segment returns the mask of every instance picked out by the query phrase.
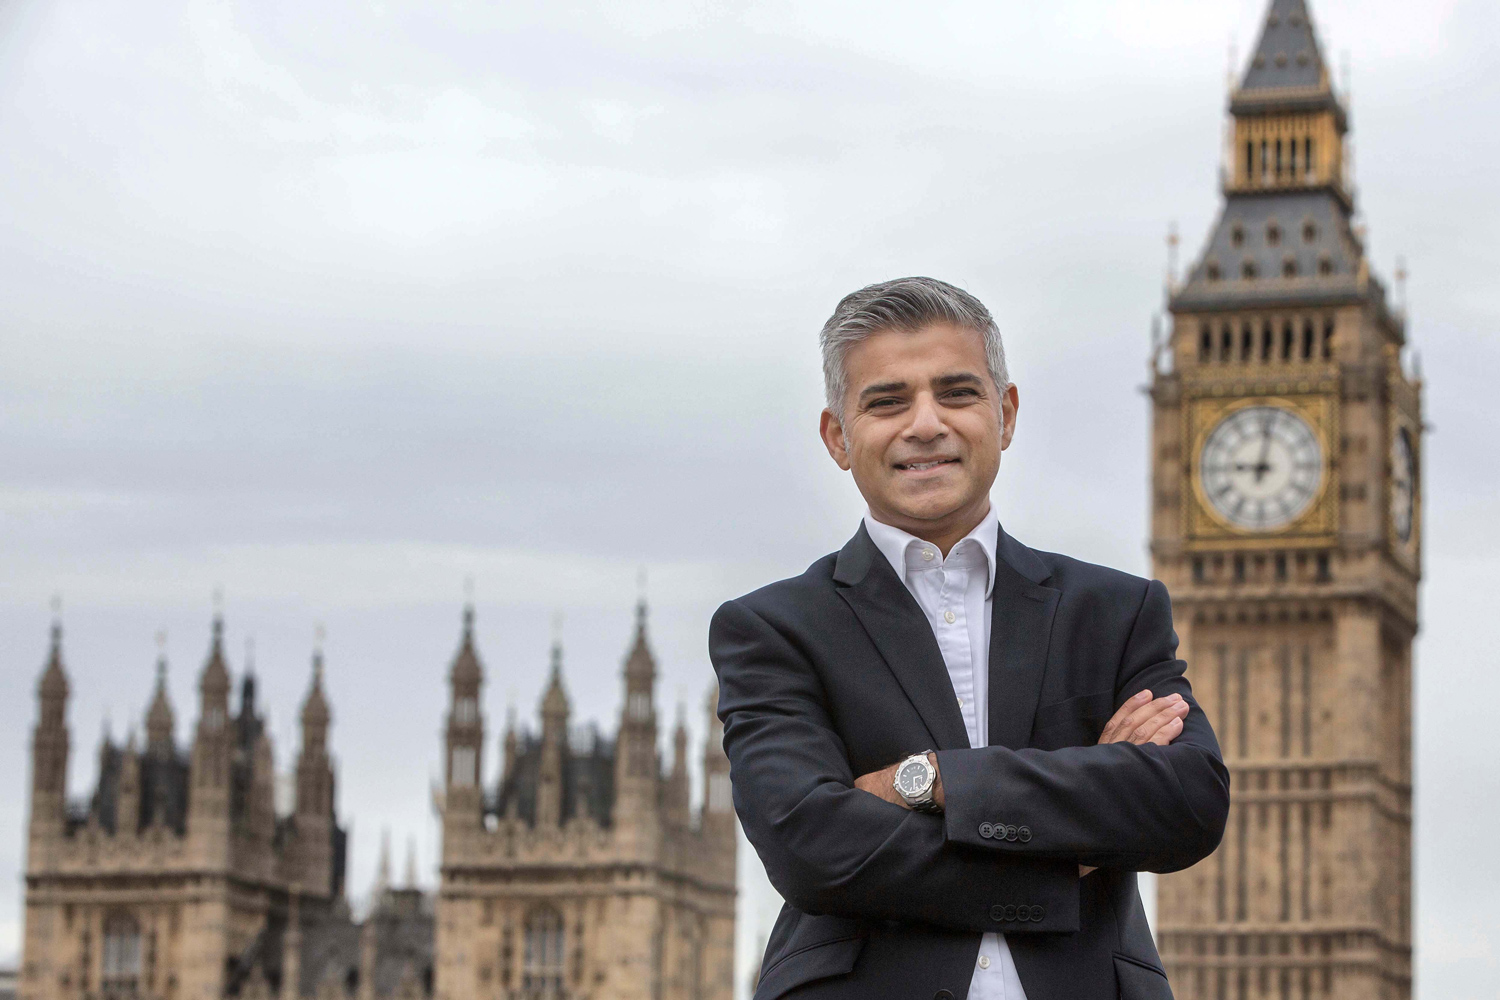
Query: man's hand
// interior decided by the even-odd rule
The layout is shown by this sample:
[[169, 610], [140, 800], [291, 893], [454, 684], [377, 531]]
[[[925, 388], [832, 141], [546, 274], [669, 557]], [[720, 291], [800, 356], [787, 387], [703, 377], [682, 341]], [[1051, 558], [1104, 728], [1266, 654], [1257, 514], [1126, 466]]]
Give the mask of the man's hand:
[[[905, 808], [910, 808], [894, 787], [895, 773], [901, 762], [899, 761], [883, 769], [860, 776], [855, 782], [856, 788], [870, 793], [886, 801]], [[928, 759], [934, 769], [934, 778], [933, 795], [935, 803], [941, 810], [945, 803], [941, 775], [938, 770], [935, 754], [929, 752]]]
[[1120, 707], [1105, 727], [1098, 741], [1099, 745], [1126, 741], [1136, 745], [1151, 743], [1166, 746], [1182, 732], [1183, 722], [1190, 708], [1181, 695], [1173, 694], [1164, 698], [1153, 699], [1149, 689], [1138, 693]]

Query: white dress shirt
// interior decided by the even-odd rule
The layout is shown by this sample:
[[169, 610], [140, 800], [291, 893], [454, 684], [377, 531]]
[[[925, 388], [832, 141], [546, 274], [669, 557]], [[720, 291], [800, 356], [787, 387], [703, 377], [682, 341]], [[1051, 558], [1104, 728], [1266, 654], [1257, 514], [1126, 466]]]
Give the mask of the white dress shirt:
[[[939, 547], [879, 521], [869, 514], [863, 519], [868, 534], [920, 606], [933, 630], [964, 720], [971, 747], [988, 746], [988, 666], [998, 523], [993, 507], [982, 521], [943, 557]], [[982, 938], [967, 1000], [1025, 1000], [1025, 994], [1003, 934], [985, 933]]]

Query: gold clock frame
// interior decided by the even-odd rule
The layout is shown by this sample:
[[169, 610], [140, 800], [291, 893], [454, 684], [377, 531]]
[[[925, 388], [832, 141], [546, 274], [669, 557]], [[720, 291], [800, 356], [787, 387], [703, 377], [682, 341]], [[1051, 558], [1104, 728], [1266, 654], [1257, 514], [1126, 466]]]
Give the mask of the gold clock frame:
[[[1226, 398], [1207, 396], [1192, 398], [1183, 409], [1183, 440], [1191, 443], [1184, 469], [1190, 481], [1194, 502], [1183, 505], [1183, 536], [1188, 550], [1225, 547], [1272, 549], [1326, 547], [1334, 542], [1338, 526], [1339, 502], [1338, 466], [1333, 453], [1339, 416], [1337, 396], [1319, 393], [1245, 396]], [[1208, 436], [1225, 418], [1240, 410], [1259, 406], [1272, 406], [1288, 410], [1308, 422], [1320, 444], [1323, 466], [1319, 491], [1302, 515], [1280, 528], [1265, 530], [1237, 526], [1217, 512], [1204, 494], [1200, 472], [1201, 452]]]

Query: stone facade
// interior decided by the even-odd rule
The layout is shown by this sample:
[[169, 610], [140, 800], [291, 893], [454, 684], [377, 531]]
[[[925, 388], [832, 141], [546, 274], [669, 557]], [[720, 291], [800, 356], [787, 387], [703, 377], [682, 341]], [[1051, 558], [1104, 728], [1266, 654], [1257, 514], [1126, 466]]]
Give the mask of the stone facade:
[[[39, 720], [34, 732], [20, 997], [31, 1000], [266, 998], [403, 996], [394, 976], [383, 991], [371, 992], [376, 975], [360, 981], [362, 928], [351, 920], [344, 896], [346, 838], [335, 811], [335, 776], [327, 740], [332, 716], [323, 690], [321, 653], [314, 654], [310, 687], [301, 711], [302, 744], [295, 770], [295, 805], [290, 815], [277, 815], [272, 744], [256, 702], [254, 673], [246, 666], [236, 713], [230, 714], [231, 679], [223, 648], [223, 622], [216, 617], [208, 657], [200, 678], [200, 713], [192, 745], [185, 751], [174, 744], [175, 713], [166, 694], [166, 661], [159, 662], [155, 693], [145, 718], [143, 747], [132, 732], [123, 746], [101, 741], [96, 789], [86, 801], [69, 801], [65, 786], [71, 738], [66, 717], [70, 685], [64, 668], [61, 625], [53, 627], [51, 650], [38, 687]], [[426, 955], [414, 954], [407, 978], [431, 991], [431, 914], [426, 917]], [[396, 922], [413, 923], [397, 899], [387, 899], [368, 926]]]
[[709, 737], [702, 753], [702, 808], [691, 811], [687, 733], [680, 717], [674, 734], [671, 767], [664, 773], [659, 754], [654, 688], [656, 672], [643, 604], [638, 607], [636, 633], [624, 663], [624, 706], [613, 742], [592, 728], [570, 728], [560, 648], [554, 647], [539, 733], [521, 732], [512, 720], [502, 740], [502, 772], [488, 785], [484, 777], [483, 670], [474, 641], [472, 609], [466, 611], [462, 639], [450, 672], [451, 696], [444, 743], [443, 850], [437, 913], [436, 995], [444, 1000], [573, 998], [577, 1000], [728, 1000], [732, 996], [736, 833], [722, 733], [710, 699], [707, 714]]
[[1419, 624], [1421, 384], [1401, 363], [1406, 324], [1370, 268], [1346, 167], [1347, 106], [1333, 91], [1307, 7], [1301, 0], [1273, 0], [1252, 62], [1231, 95], [1224, 206], [1203, 253], [1171, 295], [1172, 329], [1154, 361], [1152, 547], [1155, 574], [1171, 588], [1182, 654], [1198, 698], [1211, 718], [1232, 774], [1232, 808], [1224, 842], [1211, 858], [1160, 881], [1158, 933], [1161, 953], [1180, 1000], [1266, 998], [1405, 999], [1411, 993], [1411, 645]]

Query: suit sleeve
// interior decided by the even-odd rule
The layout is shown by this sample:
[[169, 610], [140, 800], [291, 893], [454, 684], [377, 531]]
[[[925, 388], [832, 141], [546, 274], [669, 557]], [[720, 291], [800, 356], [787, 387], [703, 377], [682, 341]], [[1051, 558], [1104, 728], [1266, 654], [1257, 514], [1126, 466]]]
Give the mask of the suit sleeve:
[[804, 655], [780, 632], [741, 602], [731, 601], [717, 610], [710, 628], [710, 652], [720, 684], [718, 712], [725, 725], [724, 746], [730, 761], [734, 804], [744, 830], [764, 864], [772, 884], [790, 904], [803, 912], [869, 919], [911, 920], [968, 931], [1071, 932], [1079, 927], [1079, 894], [1076, 863], [1072, 860], [1012, 857], [947, 842], [942, 817], [911, 812], [857, 789], [843, 743], [831, 724], [820, 679]]
[[[1118, 744], [1073, 747], [1050, 751], [996, 747], [938, 752], [937, 757], [946, 800], [945, 831], [949, 842], [984, 848], [1004, 856], [1066, 858], [1088, 865], [1136, 871], [1168, 872], [1187, 868], [1212, 852], [1222, 838], [1229, 805], [1229, 776], [1207, 718], [1193, 698], [1176, 647], [1168, 593], [1160, 581], [1149, 582], [1117, 675], [1115, 706], [1147, 688], [1157, 697], [1180, 693], [1191, 706], [1181, 733], [1169, 746]], [[1027, 834], [1013, 839], [993, 834], [997, 823], [1002, 829], [1027, 827]]]

